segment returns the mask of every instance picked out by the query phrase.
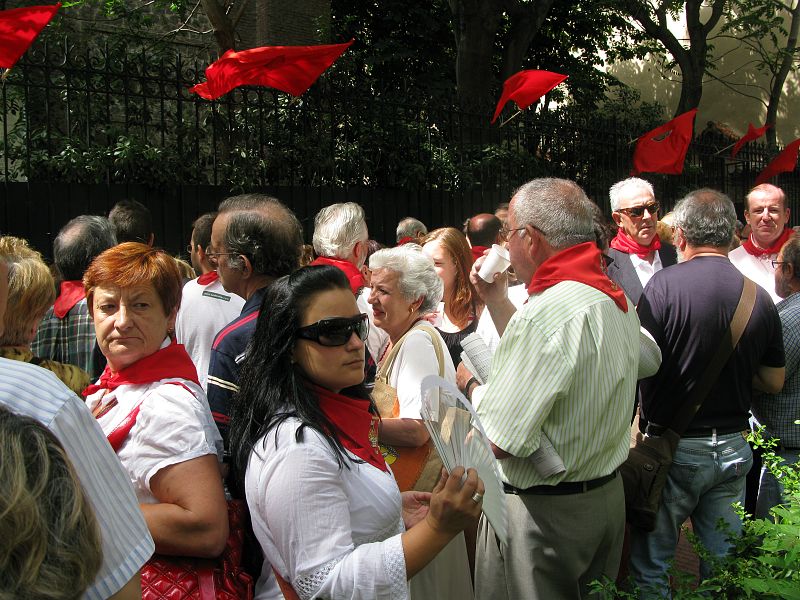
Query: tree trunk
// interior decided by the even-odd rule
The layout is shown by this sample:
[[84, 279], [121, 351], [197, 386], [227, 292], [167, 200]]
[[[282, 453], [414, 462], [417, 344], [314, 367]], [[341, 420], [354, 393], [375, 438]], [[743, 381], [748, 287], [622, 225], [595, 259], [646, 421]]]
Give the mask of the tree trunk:
[[233, 25], [228, 17], [225, 13], [225, 10], [218, 0], [201, 0], [203, 8], [212, 25], [220, 55], [231, 49], [235, 49], [235, 33]]
[[456, 79], [459, 102], [462, 108], [470, 110], [482, 110], [491, 104], [491, 92], [493, 80], [492, 65], [495, 38], [502, 18], [502, 12], [493, 0], [450, 0], [449, 4], [453, 15], [453, 26], [457, 52], [456, 65]]
[[779, 69], [775, 76], [770, 92], [766, 118], [766, 124], [773, 125], [766, 132], [767, 145], [774, 148], [777, 144], [776, 128], [777, 114], [782, 94], [783, 87], [794, 62], [800, 30], [800, 2], [799, 0], [791, 11], [791, 22], [787, 42]]
[[515, 10], [509, 12], [510, 22], [510, 28], [505, 40], [503, 62], [501, 69], [501, 79], [504, 81], [522, 68], [522, 64], [532, 42], [547, 16], [555, 0], [541, 0], [533, 4], [517, 4]]

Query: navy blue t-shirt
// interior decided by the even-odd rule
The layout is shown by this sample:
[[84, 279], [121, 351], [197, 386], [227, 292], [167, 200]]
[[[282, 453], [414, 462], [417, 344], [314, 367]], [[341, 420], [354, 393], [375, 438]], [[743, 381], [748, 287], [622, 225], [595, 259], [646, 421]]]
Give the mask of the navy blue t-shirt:
[[[698, 256], [690, 260], [657, 272], [646, 285], [637, 310], [642, 326], [652, 334], [662, 353], [662, 364], [655, 376], [639, 381], [639, 399], [645, 421], [667, 426], [671, 424], [674, 414], [703, 375], [719, 346], [722, 337], [728, 329], [740, 297], [744, 282], [744, 276], [724, 256]], [[751, 317], [737, 346], [688, 429], [747, 427], [752, 394], [752, 379], [760, 365], [779, 368], [785, 366], [781, 324], [777, 311], [768, 293], [757, 285], [757, 296]]]

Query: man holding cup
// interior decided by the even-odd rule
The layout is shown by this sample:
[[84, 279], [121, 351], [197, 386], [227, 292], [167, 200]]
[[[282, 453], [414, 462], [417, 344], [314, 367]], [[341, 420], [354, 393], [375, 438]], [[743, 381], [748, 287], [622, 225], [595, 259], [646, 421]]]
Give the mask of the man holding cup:
[[[458, 372], [458, 385], [473, 402], [499, 462], [506, 495], [509, 524], [508, 547], [501, 550], [488, 521], [483, 517], [479, 526], [475, 573], [476, 598], [557, 598], [586, 596], [590, 581], [604, 577], [616, 578], [624, 533], [624, 494], [617, 468], [628, 455], [630, 418], [635, 393], [639, 358], [639, 321], [632, 304], [602, 270], [601, 254], [595, 243], [592, 207], [583, 190], [571, 180], [537, 178], [518, 189], [512, 198], [506, 232], [511, 265], [527, 287], [528, 300], [518, 311], [508, 299], [502, 273], [494, 276], [492, 284], [477, 276], [487, 257], [477, 259], [470, 277], [486, 305], [501, 336], [488, 382], [480, 387], [462, 363]], [[546, 434], [567, 469], [554, 475], [540, 474], [531, 458]]]

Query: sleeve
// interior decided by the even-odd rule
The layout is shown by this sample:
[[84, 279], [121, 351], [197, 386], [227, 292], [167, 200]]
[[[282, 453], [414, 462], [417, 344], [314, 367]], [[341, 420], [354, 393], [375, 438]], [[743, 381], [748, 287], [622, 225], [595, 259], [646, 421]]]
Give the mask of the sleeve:
[[[399, 351], [392, 369], [391, 378], [391, 384], [397, 391], [400, 408], [400, 418], [413, 419], [421, 419], [422, 396], [421, 391], [421, 382], [427, 375], [439, 375], [439, 365], [431, 336], [423, 331], [411, 331]], [[444, 358], [447, 359], [447, 350], [443, 348]]]
[[783, 342], [785, 353], [785, 380], [788, 381], [795, 375], [800, 365], [800, 328], [800, 322], [799, 321], [787, 322], [783, 327]]
[[644, 290], [644, 291], [636, 308], [639, 318], [641, 326], [650, 334], [659, 348], [663, 347], [664, 339], [664, 330], [661, 316], [662, 312], [661, 307], [661, 299], [660, 288], [652, 278]]
[[207, 396], [213, 419], [223, 440], [226, 452], [228, 448], [228, 430], [230, 418], [231, 397], [238, 391], [239, 368], [234, 357], [220, 348], [212, 348], [207, 381]]
[[[777, 309], [766, 292], [761, 293], [763, 289], [759, 287], [759, 295], [764, 297], [759, 299], [766, 310], [766, 316], [771, 326], [769, 330], [771, 333], [765, 352], [760, 361], [760, 364], [769, 367], [778, 368], [786, 366], [788, 375], [787, 357], [785, 355], [785, 348], [783, 327]], [[795, 333], [790, 331], [786, 333], [790, 336]]]
[[84, 597], [90, 600], [105, 599], [117, 592], [134, 576], [152, 555], [155, 548], [129, 480], [121, 465], [97, 423], [85, 406], [76, 396], [72, 396], [48, 426], [61, 442], [75, 469], [94, 510], [102, 537], [103, 564], [94, 582]]
[[[275, 453], [270, 467], [264, 468], [258, 478], [258, 487], [253, 498], [248, 489], [248, 500], [263, 516], [278, 556], [266, 556], [273, 565], [283, 565], [282, 574], [292, 585], [301, 599], [318, 598], [383, 599], [390, 600], [407, 598], [406, 569], [400, 533], [379, 542], [365, 543], [356, 547], [352, 539], [351, 514], [348, 497], [339, 466], [329, 450], [306, 442], [292, 446], [288, 451]], [[399, 520], [395, 531], [401, 531]]]
[[477, 412], [489, 439], [498, 447], [516, 457], [529, 457], [539, 446], [542, 426], [557, 399], [569, 390], [574, 369], [574, 360], [564, 353], [564, 349], [575, 346], [563, 328], [548, 336], [535, 324], [518, 313], [511, 320], [502, 338], [492, 365], [492, 371], [488, 382], [480, 391]]
[[150, 480], [157, 472], [166, 467], [211, 454], [218, 455], [217, 444], [219, 437], [208, 409], [202, 401], [182, 386], [165, 383], [148, 393], [143, 401], [135, 426], [130, 435], [129, 446], [120, 450], [121, 458], [125, 452], [132, 478], [140, 489], [150, 489]]

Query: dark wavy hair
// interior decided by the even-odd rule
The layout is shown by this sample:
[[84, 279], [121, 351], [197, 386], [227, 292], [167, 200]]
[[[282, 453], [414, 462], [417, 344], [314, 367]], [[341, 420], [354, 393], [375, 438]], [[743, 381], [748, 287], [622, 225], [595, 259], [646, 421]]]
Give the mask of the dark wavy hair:
[[[260, 312], [255, 332], [240, 372], [239, 392], [233, 397], [229, 435], [231, 457], [235, 482], [243, 491], [245, 474], [249, 457], [259, 439], [292, 416], [303, 422], [296, 432], [296, 440], [302, 441], [304, 429], [308, 427], [325, 435], [341, 467], [348, 468], [349, 458], [339, 440], [331, 434], [333, 427], [320, 408], [318, 400], [299, 368], [291, 359], [297, 332], [305, 312], [320, 292], [337, 289], [350, 290], [348, 279], [340, 269], [331, 266], [322, 265], [304, 267], [289, 275], [279, 278], [269, 286], [262, 305], [268, 308]], [[342, 391], [345, 395], [366, 399], [370, 398], [362, 383]], [[372, 413], [378, 413], [372, 405]]]

